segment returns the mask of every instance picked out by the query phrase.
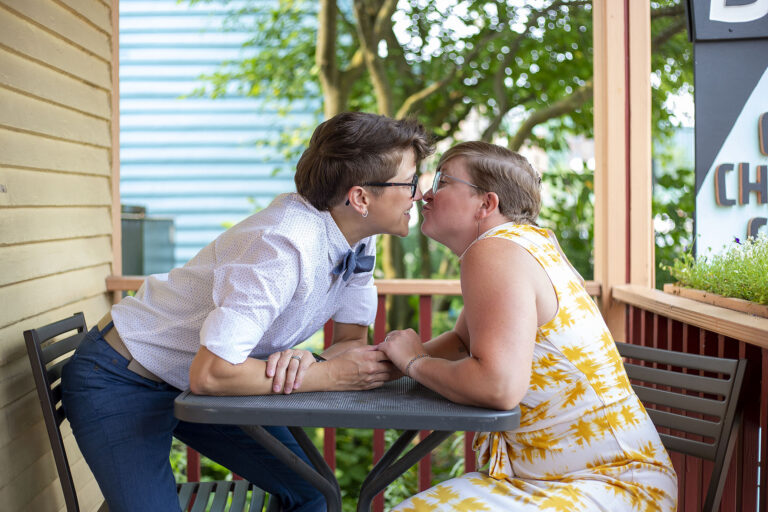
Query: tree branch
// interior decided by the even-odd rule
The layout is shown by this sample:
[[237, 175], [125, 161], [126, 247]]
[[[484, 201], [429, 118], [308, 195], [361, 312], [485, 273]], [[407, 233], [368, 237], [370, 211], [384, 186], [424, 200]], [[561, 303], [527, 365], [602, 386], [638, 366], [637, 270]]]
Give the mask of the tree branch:
[[568, 96], [543, 109], [533, 112], [523, 123], [515, 134], [509, 144], [509, 148], [514, 151], [517, 151], [531, 134], [535, 126], [554, 118], [558, 117], [574, 110], [591, 98], [593, 91], [593, 85], [591, 80]]
[[685, 18], [681, 18], [673, 23], [668, 27], [653, 38], [651, 44], [652, 52], [656, 51], [674, 36], [687, 28], [687, 21]]
[[337, 33], [336, 28], [337, 5], [335, 0], [320, 0], [319, 4], [317, 37], [315, 57], [319, 72], [319, 76], [324, 99], [324, 116], [329, 118], [342, 110], [339, 94], [338, 79], [338, 70], [335, 53]]
[[357, 30], [359, 42], [366, 68], [370, 75], [378, 105], [379, 113], [391, 117], [393, 109], [392, 102], [392, 92], [389, 86], [383, 64], [378, 54], [378, 40], [374, 31], [374, 26], [378, 12], [370, 15], [364, 0], [354, 0], [354, 8], [357, 20]]
[[[449, 83], [458, 76], [462, 68], [452, 63], [443, 79], [427, 86], [409, 96], [398, 110], [397, 117], [401, 118], [411, 113], [422, 103], [433, 94], [437, 93], [443, 86]], [[539, 9], [533, 10], [529, 13], [525, 31], [517, 35], [510, 48], [509, 57], [513, 58], [522, 43], [525, 36], [542, 13], [564, 6], [582, 6], [591, 4], [591, 0], [578, 0], [570, 2], [566, 0], [559, 0]], [[488, 29], [486, 34], [474, 45], [472, 50], [464, 57], [464, 62], [471, 62], [479, 53], [485, 47], [493, 40], [508, 34], [506, 30], [499, 31]]]

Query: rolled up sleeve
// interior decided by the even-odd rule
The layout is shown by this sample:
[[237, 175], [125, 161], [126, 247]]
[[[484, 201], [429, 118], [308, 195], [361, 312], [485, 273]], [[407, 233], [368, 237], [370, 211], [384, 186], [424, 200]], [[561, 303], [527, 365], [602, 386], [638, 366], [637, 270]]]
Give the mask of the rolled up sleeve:
[[200, 343], [217, 356], [233, 364], [239, 364], [245, 361], [275, 320], [288, 305], [298, 285], [300, 270], [300, 254], [288, 239], [268, 239], [254, 245], [237, 260], [217, 267], [214, 272], [213, 300], [215, 307], [207, 316], [200, 331]]

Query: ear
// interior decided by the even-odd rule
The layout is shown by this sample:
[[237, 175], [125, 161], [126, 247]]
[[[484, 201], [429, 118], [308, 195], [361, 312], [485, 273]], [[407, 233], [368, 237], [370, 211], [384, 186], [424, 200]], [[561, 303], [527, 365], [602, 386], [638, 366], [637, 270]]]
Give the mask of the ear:
[[369, 204], [370, 202], [368, 194], [362, 186], [352, 186], [346, 195], [350, 205], [358, 214], [362, 214], [368, 210]]
[[499, 201], [498, 195], [494, 192], [487, 192], [482, 196], [483, 200], [476, 214], [477, 220], [481, 220], [489, 216], [495, 212], [498, 211]]

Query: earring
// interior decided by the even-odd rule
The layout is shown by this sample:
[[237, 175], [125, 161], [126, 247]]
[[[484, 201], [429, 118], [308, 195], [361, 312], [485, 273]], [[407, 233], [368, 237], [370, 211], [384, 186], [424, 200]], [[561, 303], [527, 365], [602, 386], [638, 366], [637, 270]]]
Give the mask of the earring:
[[368, 216], [368, 210], [364, 210], [362, 214], [362, 217], [365, 218]]

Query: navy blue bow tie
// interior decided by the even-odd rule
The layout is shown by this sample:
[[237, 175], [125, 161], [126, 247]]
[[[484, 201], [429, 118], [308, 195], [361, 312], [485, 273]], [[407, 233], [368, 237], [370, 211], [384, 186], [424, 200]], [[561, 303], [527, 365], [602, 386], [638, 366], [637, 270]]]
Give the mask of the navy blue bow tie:
[[374, 267], [375, 257], [371, 255], [361, 255], [367, 244], [362, 243], [354, 252], [350, 249], [343, 257], [341, 261], [331, 272], [335, 275], [342, 275], [342, 280], [347, 281], [353, 273], [370, 272]]

